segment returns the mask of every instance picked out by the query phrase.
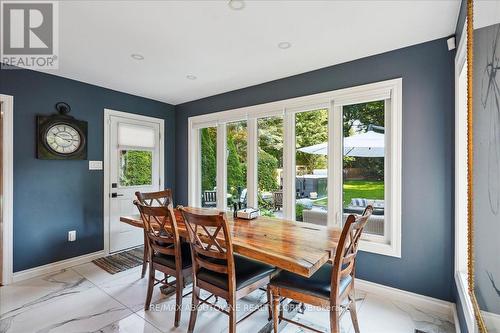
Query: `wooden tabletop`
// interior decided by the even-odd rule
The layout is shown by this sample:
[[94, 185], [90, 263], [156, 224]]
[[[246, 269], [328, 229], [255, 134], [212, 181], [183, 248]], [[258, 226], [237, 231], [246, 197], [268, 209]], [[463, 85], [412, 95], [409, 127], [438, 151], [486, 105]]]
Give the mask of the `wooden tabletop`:
[[[336, 247], [341, 233], [341, 229], [330, 228], [302, 222], [298, 222], [267, 217], [259, 217], [253, 220], [233, 219], [228, 213], [228, 218], [233, 241], [233, 249], [235, 253], [251, 258], [309, 278], [314, 273], [333, 256]], [[144, 227], [139, 215], [121, 217], [120, 221], [136, 227]], [[179, 232], [181, 237], [188, 238], [187, 231], [181, 217], [177, 219]]]

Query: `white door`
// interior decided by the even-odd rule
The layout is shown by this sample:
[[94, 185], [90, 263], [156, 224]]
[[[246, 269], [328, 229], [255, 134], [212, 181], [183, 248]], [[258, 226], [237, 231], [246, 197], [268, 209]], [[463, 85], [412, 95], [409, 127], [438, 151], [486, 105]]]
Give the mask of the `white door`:
[[145, 192], [159, 191], [161, 187], [162, 162], [160, 126], [163, 126], [163, 120], [154, 118], [131, 115], [116, 112], [112, 112], [108, 122], [109, 138], [108, 160], [109, 188], [109, 246], [110, 252], [116, 252], [143, 244], [143, 230], [128, 225], [119, 221], [120, 216], [138, 214], [137, 208], [133, 205], [136, 191]]

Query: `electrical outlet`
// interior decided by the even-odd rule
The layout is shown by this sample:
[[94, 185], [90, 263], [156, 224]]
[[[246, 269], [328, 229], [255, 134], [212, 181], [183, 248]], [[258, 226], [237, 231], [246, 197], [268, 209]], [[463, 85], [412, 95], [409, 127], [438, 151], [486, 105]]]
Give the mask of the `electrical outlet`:
[[68, 234], [68, 241], [71, 242], [76, 241], [76, 230], [71, 230], [73, 231], [69, 231]]

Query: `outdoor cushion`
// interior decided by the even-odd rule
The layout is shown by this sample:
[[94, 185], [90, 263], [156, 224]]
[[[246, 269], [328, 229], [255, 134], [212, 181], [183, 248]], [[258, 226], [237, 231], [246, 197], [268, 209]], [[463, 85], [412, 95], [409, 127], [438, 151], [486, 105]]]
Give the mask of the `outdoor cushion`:
[[[155, 262], [173, 269], [176, 269], [175, 260], [175, 256], [171, 255], [167, 255], [159, 253], [155, 253], [153, 256], [153, 262]], [[191, 253], [190, 244], [187, 242], [182, 242], [181, 245], [182, 269], [187, 268], [192, 266]]]
[[[236, 290], [241, 289], [271, 274], [275, 269], [275, 267], [238, 255], [234, 255], [234, 259], [236, 280]], [[204, 268], [200, 268], [197, 275], [197, 278], [225, 290], [229, 290], [228, 283], [228, 276], [229, 275], [208, 270]], [[225, 260], [220, 260], [210, 259], [210, 261], [222, 263], [225, 263]]]
[[[293, 273], [285, 271], [282, 271], [274, 277], [272, 279], [270, 283], [271, 285], [288, 289], [317, 297], [329, 299], [331, 291], [331, 284], [332, 264], [325, 264], [314, 274], [309, 278], [303, 277]], [[352, 281], [352, 277], [349, 275], [340, 280], [339, 294], [343, 293]]]
[[364, 207], [367, 206], [367, 199], [361, 198], [352, 198], [351, 203], [352, 206]]

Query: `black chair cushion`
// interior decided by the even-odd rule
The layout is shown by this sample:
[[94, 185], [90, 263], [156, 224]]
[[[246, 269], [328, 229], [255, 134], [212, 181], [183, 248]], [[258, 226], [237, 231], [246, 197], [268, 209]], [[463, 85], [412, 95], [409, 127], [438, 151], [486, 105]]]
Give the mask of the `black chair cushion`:
[[[275, 269], [275, 267], [238, 255], [234, 255], [236, 283], [236, 290], [241, 289], [271, 274]], [[228, 283], [228, 275], [211, 271], [204, 268], [200, 268], [197, 275], [197, 278], [225, 290], [229, 290]]]
[[[303, 277], [287, 271], [283, 271], [273, 277], [270, 284], [275, 286], [284, 288], [310, 295], [323, 298], [330, 298], [331, 288], [331, 284], [332, 264], [325, 264], [314, 274], [309, 278]], [[339, 294], [342, 294], [352, 281], [352, 277], [349, 275], [340, 280]]]
[[[166, 266], [173, 269], [176, 269], [175, 260], [175, 256], [171, 255], [167, 255], [159, 253], [153, 254], [153, 262]], [[189, 242], [181, 242], [181, 249], [182, 265], [182, 269], [187, 268], [192, 266], [191, 250]]]

